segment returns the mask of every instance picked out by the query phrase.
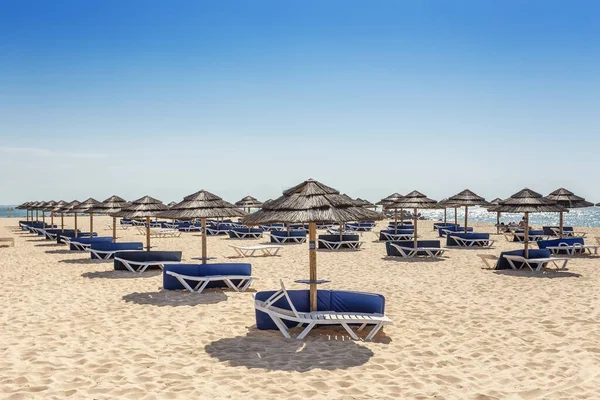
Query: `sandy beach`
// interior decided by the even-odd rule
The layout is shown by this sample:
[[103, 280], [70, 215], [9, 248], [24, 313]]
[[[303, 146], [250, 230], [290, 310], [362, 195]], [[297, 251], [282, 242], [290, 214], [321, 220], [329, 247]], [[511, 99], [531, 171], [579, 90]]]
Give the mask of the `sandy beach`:
[[[485, 270], [476, 253], [498, 254], [505, 250], [523, 248], [495, 234], [495, 248], [483, 250], [451, 250], [443, 260], [387, 260], [383, 243], [375, 242], [375, 233], [363, 233], [364, 247], [360, 252], [318, 252], [318, 275], [332, 281], [328, 288], [382, 293], [386, 298], [386, 314], [394, 321], [370, 342], [352, 341], [342, 328], [316, 329], [304, 341], [285, 340], [278, 331], [258, 331], [255, 326], [252, 291], [276, 289], [281, 278], [289, 288], [306, 288], [292, 281], [308, 277], [308, 245], [286, 245], [278, 257], [250, 259], [256, 280], [248, 293], [212, 290], [200, 295], [179, 291], [163, 292], [161, 273], [154, 271], [139, 275], [113, 270], [113, 263], [91, 260], [88, 253], [73, 252], [40, 237], [18, 230], [17, 219], [0, 219], [0, 237], [15, 237], [15, 247], [0, 249], [0, 278], [4, 289], [0, 293], [0, 399], [122, 398], [131, 399], [217, 398], [360, 399], [600, 399], [600, 332], [599, 257], [581, 257], [570, 261], [567, 271], [539, 273]], [[200, 234], [184, 232], [180, 238], [153, 239], [151, 244], [160, 250], [182, 250], [184, 261], [200, 255]], [[241, 243], [224, 237], [208, 237], [208, 253], [220, 262], [235, 261], [229, 245]], [[95, 217], [93, 226], [101, 235], [109, 236], [110, 217]], [[144, 241], [134, 228], [118, 231], [119, 241]], [[419, 222], [419, 233], [425, 238], [435, 238], [431, 220]], [[600, 228], [582, 228], [591, 244], [600, 233]], [[478, 232], [496, 232], [491, 224], [473, 223]], [[89, 229], [89, 218], [79, 218], [79, 228]], [[267, 237], [242, 242], [249, 245], [268, 241]], [[68, 227], [74, 227], [71, 216], [64, 221]]]

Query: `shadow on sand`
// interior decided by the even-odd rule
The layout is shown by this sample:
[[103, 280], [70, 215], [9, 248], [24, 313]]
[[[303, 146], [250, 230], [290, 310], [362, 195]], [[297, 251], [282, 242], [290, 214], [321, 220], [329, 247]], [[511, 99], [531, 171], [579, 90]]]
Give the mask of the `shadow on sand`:
[[567, 271], [563, 270], [558, 271], [548, 270], [537, 272], [526, 270], [494, 270], [493, 272], [498, 275], [502, 275], [515, 277], [522, 278], [542, 278], [546, 279], [567, 278], [578, 278], [582, 276], [581, 274]]
[[190, 306], [216, 304], [227, 300], [229, 298], [221, 291], [206, 291], [201, 294], [193, 293], [186, 291], [177, 291], [163, 290], [155, 292], [136, 292], [123, 296], [123, 301], [143, 305], [151, 305], [165, 307]]
[[[304, 340], [284, 339], [278, 331], [259, 331], [253, 328], [247, 336], [220, 339], [205, 346], [205, 350], [210, 356], [235, 367], [257, 368], [276, 371], [285, 371], [306, 372], [316, 369], [329, 370], [346, 369], [366, 364], [374, 354], [370, 349], [344, 336], [345, 332], [341, 332], [335, 328], [315, 329]], [[382, 333], [376, 336], [375, 342], [379, 341], [377, 337], [381, 337]]]
[[158, 270], [148, 270], [141, 274], [122, 270], [107, 270], [105, 271], [96, 271], [83, 273], [81, 276], [85, 278], [94, 279], [134, 279], [149, 278], [158, 276], [162, 274], [162, 272]]

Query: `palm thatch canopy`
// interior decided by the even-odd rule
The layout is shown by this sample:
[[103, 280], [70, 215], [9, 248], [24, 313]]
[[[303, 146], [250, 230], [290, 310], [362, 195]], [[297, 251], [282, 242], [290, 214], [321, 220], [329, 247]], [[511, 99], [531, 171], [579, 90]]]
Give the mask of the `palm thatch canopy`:
[[367, 208], [375, 208], [376, 206], [376, 205], [367, 200], [360, 198], [358, 198], [354, 201], [356, 201], [358, 205]]
[[149, 196], [145, 196], [141, 198], [133, 201], [130, 204], [130, 205], [111, 215], [117, 217], [119, 216], [129, 218], [145, 218], [158, 216], [163, 211], [169, 209], [161, 201]]
[[263, 205], [262, 209], [244, 218], [244, 223], [248, 225], [256, 225], [280, 222], [289, 223], [300, 223], [326, 221], [334, 221], [339, 222], [373, 220], [379, 220], [384, 217], [380, 214], [357, 205], [354, 200], [336, 190], [312, 179], [310, 179], [283, 192], [282, 196]]
[[389, 207], [387, 206], [389, 205], [396, 202], [400, 199], [404, 197], [403, 196], [396, 192], [382, 199], [378, 202], [375, 204], [382, 206], [384, 209]]
[[33, 210], [41, 210], [41, 207], [43, 207], [45, 203], [46, 202], [41, 201], [37, 201], [30, 205], [30, 209]]
[[114, 195], [101, 202], [92, 207], [91, 211], [98, 213], [108, 214], [112, 214], [116, 213], [129, 206], [131, 203], [118, 196]]
[[57, 202], [54, 207], [51, 211], [55, 213], [61, 213], [64, 206], [66, 206], [68, 203], [66, 201], [60, 200], [62, 201]]
[[420, 209], [437, 208], [439, 207], [438, 202], [429, 198], [421, 192], [415, 190], [406, 195], [399, 199], [395, 202], [388, 205], [387, 208], [415, 208]]
[[485, 206], [490, 205], [483, 197], [479, 196], [473, 192], [468, 189], [466, 189], [453, 196], [449, 197], [446, 201], [447, 204], [451, 204], [454, 206]]
[[495, 198], [494, 200], [490, 201], [488, 206], [486, 208], [488, 212], [497, 212], [496, 209], [496, 208], [503, 200], [500, 198]]
[[497, 212], [522, 213], [556, 212], [562, 212], [566, 210], [555, 202], [544, 197], [540, 194], [532, 190], [526, 188], [501, 201], [499, 205], [492, 209]]
[[205, 190], [201, 190], [197, 192], [185, 197], [183, 201], [176, 204], [169, 209], [159, 214], [159, 216], [167, 218], [187, 219], [206, 218], [233, 217], [237, 217], [245, 215], [244, 211], [239, 210], [236, 206], [224, 200], [220, 197]]
[[241, 208], [261, 208], [263, 204], [263, 203], [253, 197], [248, 195], [243, 198], [234, 204], [238, 207]]
[[593, 203], [587, 201], [583, 198], [564, 188], [559, 188], [549, 194], [546, 198], [554, 202], [563, 207], [568, 209], [573, 208], [581, 208], [590, 207], [594, 205]]
[[76, 212], [75, 210], [80, 204], [80, 202], [76, 200], [75, 200], [71, 202], [62, 207], [60, 211], [62, 213], [67, 213]]
[[177, 204], [177, 202], [173, 201], [169, 203], [168, 202], [167, 207], [168, 207], [170, 208]]
[[47, 202], [46, 202], [42, 208], [42, 211], [48, 212], [54, 210], [52, 209], [56, 206], [57, 202], [52, 200]]
[[90, 197], [86, 200], [80, 203], [73, 211], [79, 213], [84, 213], [92, 211], [93, 213], [93, 209], [100, 204], [100, 202]]

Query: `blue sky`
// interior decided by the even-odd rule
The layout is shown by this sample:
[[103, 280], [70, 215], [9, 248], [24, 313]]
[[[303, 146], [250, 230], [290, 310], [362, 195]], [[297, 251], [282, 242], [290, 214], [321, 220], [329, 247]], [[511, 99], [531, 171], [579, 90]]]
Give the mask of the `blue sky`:
[[600, 97], [600, 3], [589, 1], [288, 1], [54, 1], [3, 2], [0, 20], [0, 203], [18, 203], [29, 200], [105, 198], [115, 193], [130, 200], [148, 194], [167, 202], [204, 188], [232, 202], [249, 193], [263, 200], [279, 196], [282, 189], [312, 177], [351, 195], [377, 200], [391, 193], [417, 189], [438, 200], [468, 187], [488, 199], [508, 196], [526, 186], [545, 194], [562, 185], [594, 201], [600, 201], [598, 152], [600, 148], [598, 109]]

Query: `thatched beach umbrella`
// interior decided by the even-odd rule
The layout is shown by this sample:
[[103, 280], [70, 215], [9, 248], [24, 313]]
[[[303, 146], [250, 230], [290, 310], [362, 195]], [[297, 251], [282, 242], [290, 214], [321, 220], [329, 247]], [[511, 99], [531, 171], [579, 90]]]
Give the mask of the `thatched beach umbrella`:
[[29, 221], [29, 211], [28, 207], [30, 203], [31, 202], [26, 202], [16, 207], [16, 209], [22, 210], [26, 210], [26, 221]]
[[498, 206], [494, 207], [494, 210], [498, 212], [524, 213], [525, 228], [524, 231], [524, 240], [525, 258], [528, 258], [529, 230], [529, 213], [550, 212], [560, 212], [565, 210], [554, 202], [544, 197], [540, 194], [532, 190], [525, 188], [505, 200], [502, 200]]
[[417, 209], [430, 209], [439, 207], [438, 202], [429, 198], [425, 195], [420, 192], [416, 191], [412, 191], [394, 204], [395, 207], [408, 208], [413, 208], [414, 232], [414, 247], [417, 248], [417, 224], [418, 218]]
[[465, 189], [457, 194], [448, 198], [447, 203], [453, 204], [455, 206], [465, 206], [465, 217], [464, 226], [465, 232], [467, 232], [468, 216], [468, 206], [488, 206], [489, 204], [483, 197], [479, 196], [473, 192], [468, 189]]
[[251, 196], [249, 195], [243, 198], [239, 201], [235, 203], [235, 206], [242, 209], [247, 210], [248, 213], [250, 213], [251, 208], [257, 208], [257, 209], [262, 207], [263, 203]]
[[90, 218], [90, 237], [94, 236], [93, 235], [93, 218], [94, 210], [93, 212], [94, 207], [100, 204], [100, 202], [90, 197], [90, 198], [79, 204], [76, 209], [72, 210], [79, 213], [88, 213], [88, 214]]
[[112, 216], [113, 221], [112, 230], [113, 242], [116, 242], [116, 216], [113, 214], [120, 212], [124, 208], [128, 207], [131, 204], [119, 196], [113, 195], [102, 202], [94, 206], [90, 211], [93, 212], [100, 213]]
[[30, 210], [32, 211], [32, 218], [33, 216], [33, 211], [35, 211], [35, 220], [36, 222], [39, 221], [39, 207], [44, 204], [43, 203], [42, 201], [35, 201], [37, 202], [33, 202], [30, 206]]
[[64, 231], [64, 215], [63, 210], [62, 212], [63, 207], [67, 205], [67, 202], [66, 202], [62, 200], [58, 202], [57, 202], [52, 210], [52, 211], [54, 214], [59, 213], [61, 214], [61, 231]]
[[356, 201], [358, 205], [363, 207], [366, 208], [371, 209], [371, 208], [375, 210], [377, 207], [376, 205], [367, 200], [360, 198], [358, 198], [354, 201]]
[[159, 200], [158, 200], [149, 196], [145, 196], [132, 202], [129, 206], [120, 210], [120, 211], [112, 214], [113, 217], [140, 218], [146, 218], [146, 243], [147, 251], [150, 251], [150, 218], [158, 216], [163, 211], [167, 210], [169, 208]]
[[64, 214], [67, 214], [72, 212], [74, 215], [74, 233], [75, 237], [78, 237], [77, 216], [77, 211], [75, 211], [78, 206], [79, 206], [80, 202], [76, 200], [74, 200], [63, 207], [61, 210]]
[[236, 206], [205, 190], [201, 190], [197, 192], [185, 197], [182, 202], [178, 203], [165, 212], [160, 213], [160, 217], [184, 219], [201, 219], [202, 229], [202, 264], [206, 263], [207, 259], [207, 243], [206, 222], [207, 218], [237, 217], [245, 215], [244, 211], [239, 210]]
[[497, 198], [489, 202], [490, 205], [487, 207], [487, 211], [490, 212], [496, 212], [497, 214], [497, 220], [496, 224], [497, 230], [497, 234], [501, 233], [500, 232], [500, 217], [501, 213], [500, 211], [496, 211], [496, 206], [498, 206], [502, 200], [503, 199]]
[[[577, 196], [572, 192], [568, 190], [563, 188], [559, 188], [549, 194], [546, 198], [555, 202], [560, 206], [568, 210], [574, 208], [585, 208], [594, 206], [594, 204], [585, 200], [583, 197]], [[564, 212], [561, 210], [559, 220], [559, 237], [563, 237], [564, 216]]]
[[398, 201], [404, 197], [398, 193], [393, 193], [375, 204], [382, 206], [383, 211], [390, 210], [394, 210], [394, 233], [397, 233], [398, 211], [400, 209], [400, 215], [403, 222], [403, 206], [394, 206]]
[[57, 203], [56, 201], [50, 201], [46, 203], [43, 208], [43, 212], [50, 212], [51, 221], [51, 225], [53, 228], [54, 222], [53, 224], [54, 218], [54, 214], [53, 210], [55, 207]]
[[177, 202], [173, 201], [169, 203], [168, 202], [167, 207], [168, 207], [170, 208], [177, 204]]
[[310, 308], [312, 312], [317, 309], [317, 284], [316, 223], [320, 221], [337, 221], [341, 222], [375, 220], [379, 220], [383, 218], [381, 214], [356, 205], [354, 201], [338, 191], [315, 180], [310, 179], [283, 192], [282, 196], [263, 205], [262, 209], [245, 217], [243, 221], [248, 225], [259, 225], [279, 222], [290, 223], [309, 223]]

